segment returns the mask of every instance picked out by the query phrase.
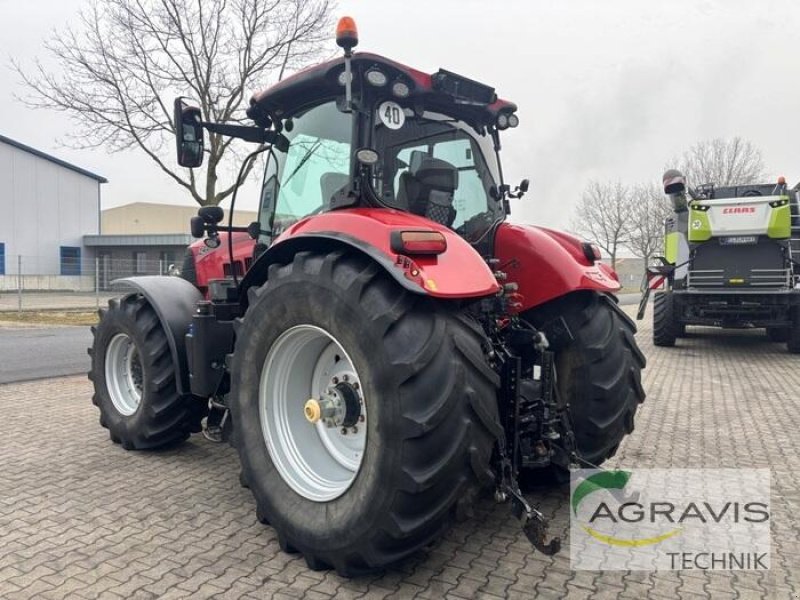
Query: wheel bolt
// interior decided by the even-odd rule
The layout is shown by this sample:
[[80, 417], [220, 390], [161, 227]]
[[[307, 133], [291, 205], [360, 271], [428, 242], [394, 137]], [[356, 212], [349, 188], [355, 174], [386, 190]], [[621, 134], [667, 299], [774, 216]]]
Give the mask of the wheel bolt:
[[345, 374], [343, 376], [343, 381], [345, 382], [349, 382], [349, 375]]
[[359, 421], [362, 422], [366, 421], [365, 420], [365, 417], [362, 415], [359, 416]]
[[339, 382], [339, 378], [335, 376], [332, 378], [332, 382], [335, 384], [338, 384]]
[[360, 388], [359, 381], [358, 383], [357, 381], [352, 384], [354, 389], [358, 389]]
[[353, 426], [352, 431], [353, 434], [355, 434], [359, 431], [358, 430], [357, 426]]
[[342, 435], [347, 435], [348, 433], [348, 429], [343, 427], [341, 430]]

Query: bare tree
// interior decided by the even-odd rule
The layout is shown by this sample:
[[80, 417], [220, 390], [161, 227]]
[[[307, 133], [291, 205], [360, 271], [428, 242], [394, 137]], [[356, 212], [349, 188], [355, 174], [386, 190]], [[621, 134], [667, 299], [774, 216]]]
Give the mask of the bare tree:
[[644, 260], [645, 265], [649, 264], [651, 259], [663, 250], [664, 240], [664, 221], [673, 212], [660, 186], [656, 183], [634, 185], [631, 191], [630, 216], [628, 223], [626, 247], [636, 256]]
[[728, 140], [718, 138], [699, 142], [686, 151], [678, 162], [678, 167], [685, 175], [690, 185], [694, 186], [706, 183], [712, 183], [718, 186], [739, 185], [759, 182], [764, 176], [764, 164], [760, 150], [750, 142], [738, 136]]
[[[220, 173], [220, 162], [226, 151], [232, 150], [232, 139], [210, 133], [205, 166], [201, 171], [179, 169], [174, 161], [172, 98], [184, 94], [199, 102], [204, 120], [219, 122], [242, 121], [251, 90], [279, 81], [285, 73], [318, 58], [330, 25], [331, 1], [327, 0], [98, 0], [80, 15], [79, 25], [54, 34], [45, 47], [57, 66], [51, 72], [38, 60], [32, 70], [13, 63], [32, 95], [22, 99], [33, 107], [60, 110], [72, 116], [81, 130], [69, 138], [71, 146], [82, 148], [102, 147], [114, 152], [138, 147], [201, 205], [215, 205], [232, 193], [236, 186], [232, 168]], [[224, 185], [219, 181], [222, 174], [231, 177]]]
[[629, 188], [619, 181], [607, 182], [591, 181], [587, 186], [578, 204], [576, 213], [572, 221], [572, 227], [575, 232], [600, 246], [609, 256], [612, 268], [616, 266], [617, 252], [629, 242], [629, 221], [631, 214], [631, 198]]

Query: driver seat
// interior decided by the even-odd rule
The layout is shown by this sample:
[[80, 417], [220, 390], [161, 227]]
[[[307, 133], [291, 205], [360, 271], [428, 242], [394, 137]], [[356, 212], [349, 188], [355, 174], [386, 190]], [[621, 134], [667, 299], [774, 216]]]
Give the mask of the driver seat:
[[422, 151], [412, 151], [408, 171], [401, 174], [398, 185], [397, 204], [402, 209], [427, 218], [450, 228], [456, 217], [456, 211], [453, 207], [454, 193], [458, 186], [458, 171], [455, 166], [443, 160], [437, 159]]

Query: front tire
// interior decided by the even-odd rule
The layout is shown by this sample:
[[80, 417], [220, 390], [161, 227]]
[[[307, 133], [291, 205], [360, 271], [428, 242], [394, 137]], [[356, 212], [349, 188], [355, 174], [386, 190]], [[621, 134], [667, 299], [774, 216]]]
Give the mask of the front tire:
[[131, 294], [119, 299], [110, 299], [108, 311], [101, 311], [99, 324], [93, 328], [94, 342], [88, 353], [92, 356], [92, 367], [88, 375], [94, 386], [93, 403], [100, 409], [100, 424], [109, 430], [110, 439], [128, 450], [150, 449], [177, 443], [187, 439], [192, 432], [200, 431], [201, 404], [193, 398], [179, 395], [177, 391], [174, 366], [164, 329], [153, 308], [141, 294]]
[[685, 335], [685, 330], [678, 321], [676, 311], [675, 298], [672, 292], [666, 291], [660, 291], [655, 294], [654, 303], [653, 336], [653, 344], [660, 347], [675, 347], [676, 339]]
[[[485, 362], [482, 329], [446, 305], [401, 289], [381, 268], [364, 257], [338, 252], [329, 255], [301, 252], [288, 265], [270, 267], [268, 283], [249, 294], [249, 309], [237, 326], [237, 342], [232, 364], [232, 390], [229, 403], [234, 426], [234, 443], [242, 463], [242, 478], [254, 495], [259, 519], [275, 527], [282, 549], [301, 552], [312, 569], [334, 567], [341, 575], [350, 576], [382, 567], [413, 552], [439, 536], [459, 509], [466, 509], [479, 487], [493, 482], [490, 462], [496, 438], [501, 435], [496, 400], [497, 376]], [[357, 431], [311, 423], [303, 415], [305, 404], [327, 386], [338, 389], [346, 374], [351, 389], [338, 392], [365, 409], [356, 415]], [[354, 453], [350, 462], [331, 459], [331, 448], [348, 448]]]

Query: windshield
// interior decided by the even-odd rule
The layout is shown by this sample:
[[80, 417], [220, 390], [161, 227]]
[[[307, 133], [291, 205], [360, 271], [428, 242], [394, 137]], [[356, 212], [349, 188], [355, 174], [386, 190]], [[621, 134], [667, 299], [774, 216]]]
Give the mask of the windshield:
[[292, 119], [290, 128], [286, 127], [284, 134], [291, 142], [287, 153], [278, 152], [272, 154], [266, 168], [260, 204], [260, 221], [271, 234], [261, 241], [268, 243], [291, 225], [308, 215], [324, 212], [330, 209], [332, 197], [348, 184], [350, 171], [352, 119], [350, 115], [340, 112], [333, 101], [316, 107]]
[[499, 170], [491, 138], [488, 133], [480, 134], [464, 123], [437, 113], [423, 112], [420, 116], [410, 109], [403, 109], [393, 102], [384, 102], [378, 106], [373, 145], [382, 158], [373, 170], [373, 186], [376, 196], [387, 206], [425, 216], [450, 227], [470, 241], [478, 240], [499, 220], [504, 216], [501, 204], [491, 197], [491, 187], [499, 184]]

